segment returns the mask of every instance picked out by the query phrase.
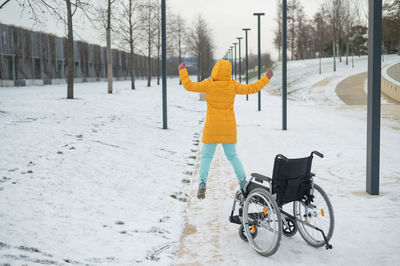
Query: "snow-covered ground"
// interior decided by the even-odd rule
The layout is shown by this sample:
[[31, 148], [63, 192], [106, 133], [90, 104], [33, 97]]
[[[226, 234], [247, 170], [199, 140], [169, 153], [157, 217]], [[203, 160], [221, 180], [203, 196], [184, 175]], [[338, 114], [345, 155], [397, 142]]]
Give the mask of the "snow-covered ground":
[[76, 100], [66, 100], [66, 85], [32, 87], [0, 88], [0, 264], [20, 265], [26, 263], [30, 265], [46, 263], [59, 265], [68, 261], [74, 264], [107, 265], [130, 265], [142, 262], [167, 264], [173, 261], [179, 244], [190, 179], [196, 155], [205, 107], [198, 99], [198, 95], [187, 93], [177, 85], [178, 80], [169, 80], [168, 94], [169, 130], [162, 130], [161, 86], [147, 88], [144, 81], [138, 81], [136, 92], [129, 89], [130, 81], [114, 82], [114, 94], [108, 96], [106, 82], [75, 84]]
[[[326, 251], [323, 247], [318, 249], [309, 246], [298, 234], [290, 238], [282, 236], [279, 250], [271, 257], [266, 258], [259, 255], [251, 248], [250, 244], [241, 240], [238, 234], [239, 225], [229, 223], [228, 219], [232, 206], [235, 190], [238, 186], [231, 166], [225, 158], [220, 146], [211, 169], [205, 201], [200, 201], [192, 196], [187, 218], [188, 234], [184, 239], [184, 253], [179, 256], [178, 265], [248, 265], [400, 265], [400, 230], [396, 229], [400, 221], [400, 148], [400, 132], [390, 127], [382, 126], [381, 155], [380, 196], [370, 196], [366, 191], [366, 112], [358, 107], [336, 106], [321, 104], [311, 105], [296, 101], [288, 101], [288, 131], [281, 131], [281, 99], [264, 92], [262, 96], [263, 107], [261, 112], [257, 112], [257, 97], [252, 95], [247, 103], [244, 96], [238, 96], [236, 102], [236, 113], [238, 125], [238, 153], [248, 177], [253, 172], [271, 176], [275, 156], [280, 153], [292, 158], [308, 156], [312, 150], [318, 150], [326, 156], [322, 159], [315, 156], [312, 169], [316, 175], [315, 180], [328, 194], [335, 212], [335, 231], [330, 242], [333, 246], [332, 250]], [[199, 182], [195, 182], [192, 193], [194, 197]], [[287, 210], [292, 211], [288, 203]]]
[[[205, 115], [205, 102], [198, 102], [198, 94], [186, 92], [179, 84], [177, 79], [168, 79], [168, 130], [162, 130], [161, 86], [145, 87], [144, 81], [138, 81], [136, 92], [129, 89], [129, 81], [114, 82], [115, 94], [107, 95], [105, 82], [76, 84], [76, 100], [65, 100], [66, 85], [33, 87], [0, 88], [0, 94], [0, 264], [29, 265], [53, 264], [58, 265], [123, 265], [142, 264], [167, 265], [176, 263], [185, 219], [186, 207], [190, 192], [197, 189], [197, 176], [191, 173], [197, 171], [200, 135]], [[213, 225], [231, 228], [218, 235], [215, 228], [197, 229], [195, 236], [202, 240], [202, 234], [211, 234], [225, 245], [220, 246], [222, 257], [199, 260], [204, 264], [227, 265], [238, 264], [247, 266], [250, 261], [255, 265], [315, 264], [344, 265], [397, 265], [400, 261], [399, 249], [400, 197], [400, 134], [391, 123], [382, 120], [381, 141], [381, 196], [370, 196], [365, 193], [366, 117], [365, 107], [344, 105], [335, 94], [336, 84], [347, 77], [367, 70], [366, 57], [355, 58], [355, 69], [338, 62], [338, 72], [329, 71], [331, 60], [323, 59], [323, 74], [319, 76], [317, 60], [294, 61], [288, 64], [289, 95], [298, 101], [288, 101], [288, 131], [281, 131], [281, 99], [263, 90], [262, 111], [257, 113], [256, 95], [251, 95], [248, 102], [244, 96], [238, 96], [235, 104], [238, 124], [238, 152], [247, 173], [256, 172], [271, 175], [274, 155], [281, 153], [289, 157], [306, 156], [314, 149], [326, 154], [324, 159], [315, 158], [313, 169], [317, 176], [317, 182], [327, 191], [335, 209], [336, 227], [332, 240], [333, 250], [315, 249], [309, 246], [297, 235], [291, 239], [283, 238], [279, 251], [269, 259], [258, 255], [238, 237], [236, 225], [229, 224], [228, 219], [236, 183], [228, 162], [217, 160], [224, 168], [218, 170], [218, 177], [233, 184], [220, 189], [227, 195], [221, 202], [222, 206], [218, 211], [227, 219]], [[203, 205], [205, 209], [220, 206], [214, 200], [219, 192], [218, 187], [209, 187], [206, 200], [200, 202], [192, 196], [193, 206]], [[281, 81], [279, 64], [268, 89], [279, 90]], [[199, 251], [201, 256], [208, 256], [201, 251], [213, 249], [212, 242], [201, 242], [202, 247], [194, 246], [188, 249]], [[213, 221], [212, 213], [205, 212], [200, 221]], [[385, 58], [385, 63], [400, 59], [390, 56]], [[321, 81], [323, 86], [311, 87]], [[231, 249], [230, 253], [224, 253], [224, 249]]]

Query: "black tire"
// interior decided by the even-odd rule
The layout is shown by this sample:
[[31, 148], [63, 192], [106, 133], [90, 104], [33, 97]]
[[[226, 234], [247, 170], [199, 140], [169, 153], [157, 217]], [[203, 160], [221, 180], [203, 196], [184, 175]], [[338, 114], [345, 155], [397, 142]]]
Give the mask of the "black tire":
[[245, 225], [244, 229], [247, 236], [251, 236], [251, 225], [254, 225], [258, 230], [257, 237], [250, 237], [249, 242], [256, 252], [263, 256], [271, 256], [278, 250], [282, 234], [282, 226], [280, 210], [272, 195], [264, 189], [260, 188], [256, 188], [249, 193], [244, 204], [243, 213], [243, 219], [242, 224]]
[[[242, 240], [246, 242], [248, 242], [248, 241], [245, 230], [244, 229], [243, 225], [241, 225], [239, 229], [239, 235]], [[258, 230], [256, 226], [254, 228], [255, 232], [251, 232], [253, 238], [255, 238], [257, 236]]]
[[[321, 187], [314, 183], [314, 195], [320, 199], [314, 199], [314, 202], [310, 203], [317, 206], [315, 213], [319, 215], [319, 211], [325, 219], [327, 223], [322, 223], [314, 224], [312, 219], [309, 223], [313, 224], [317, 227], [322, 224], [328, 224], [327, 228], [319, 228], [325, 231], [324, 232], [328, 241], [330, 240], [333, 234], [334, 228], [334, 213], [333, 208], [329, 199], [326, 193]], [[324, 241], [321, 233], [312, 228], [308, 227], [301, 223], [296, 221], [299, 233], [306, 242], [310, 245], [314, 247], [321, 247], [325, 245], [325, 241]], [[298, 211], [302, 208], [306, 206], [301, 202], [297, 201], [293, 203], [293, 211], [295, 218], [303, 220], [303, 213]], [[320, 204], [325, 208], [321, 209]], [[318, 193], [316, 195], [315, 191]], [[325, 216], [329, 216], [328, 218]]]
[[291, 237], [295, 235], [297, 233], [298, 229], [297, 230], [297, 225], [292, 219], [286, 218], [286, 219], [288, 226], [288, 228], [282, 220], [282, 231], [283, 235], [287, 237]]

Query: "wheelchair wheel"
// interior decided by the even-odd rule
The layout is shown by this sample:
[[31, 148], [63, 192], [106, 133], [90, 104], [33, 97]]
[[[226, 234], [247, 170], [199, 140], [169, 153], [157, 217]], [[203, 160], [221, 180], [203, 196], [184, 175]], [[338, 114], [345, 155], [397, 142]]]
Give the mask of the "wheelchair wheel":
[[286, 218], [287, 225], [287, 227], [283, 221], [282, 222], [282, 231], [283, 235], [287, 237], [291, 237], [295, 235], [296, 234], [298, 230], [297, 228], [297, 224], [291, 219]]
[[293, 207], [293, 212], [295, 217], [304, 223], [296, 221], [299, 232], [303, 239], [310, 245], [314, 247], [321, 247], [325, 245], [322, 233], [313, 228], [306, 225], [303, 223], [309, 224], [323, 230], [325, 234], [328, 241], [331, 239], [334, 229], [334, 212], [331, 204], [327, 195], [321, 187], [315, 184], [314, 185], [314, 198], [310, 205], [306, 206], [304, 202], [300, 201], [294, 202]]
[[[248, 242], [248, 241], [245, 230], [244, 229], [243, 225], [241, 225], [239, 229], [239, 235], [242, 240]], [[250, 225], [250, 231], [252, 235], [252, 238], [255, 238], [257, 235], [258, 231], [257, 227], [251, 227]]]
[[[276, 203], [271, 194], [264, 189], [260, 188], [256, 188], [248, 195], [244, 204], [243, 215], [243, 225], [248, 240], [251, 245], [260, 255], [267, 256], [271, 256], [278, 250], [282, 233], [282, 224], [280, 211]], [[252, 232], [257, 229], [257, 234], [253, 237]]]

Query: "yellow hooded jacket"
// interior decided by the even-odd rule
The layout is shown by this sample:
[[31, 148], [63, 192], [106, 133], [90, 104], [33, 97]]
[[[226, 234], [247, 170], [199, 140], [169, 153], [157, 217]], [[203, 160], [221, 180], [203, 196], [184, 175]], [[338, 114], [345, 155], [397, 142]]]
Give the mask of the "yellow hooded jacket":
[[237, 143], [237, 130], [234, 109], [234, 102], [236, 94], [254, 94], [261, 90], [269, 81], [268, 77], [264, 76], [256, 82], [248, 85], [242, 84], [234, 80], [231, 80], [231, 71], [232, 67], [230, 62], [226, 60], [220, 60], [215, 65], [211, 74], [211, 79], [206, 79], [201, 82], [192, 82], [190, 79], [186, 68], [180, 70], [179, 72], [182, 83], [185, 89], [189, 91], [205, 93], [207, 104], [207, 109], [206, 120], [203, 132], [202, 143]]

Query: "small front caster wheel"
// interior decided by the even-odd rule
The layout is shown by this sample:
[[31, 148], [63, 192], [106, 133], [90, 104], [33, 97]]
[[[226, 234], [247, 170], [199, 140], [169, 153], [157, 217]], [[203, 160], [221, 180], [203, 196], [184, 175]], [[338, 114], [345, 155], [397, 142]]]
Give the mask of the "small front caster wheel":
[[290, 237], [294, 236], [297, 232], [297, 226], [295, 222], [291, 219], [286, 219], [287, 225], [287, 227], [283, 221], [282, 222], [282, 232], [286, 237]]
[[[239, 235], [242, 240], [248, 242], [248, 241], [243, 225], [241, 225], [239, 229]], [[257, 236], [258, 230], [256, 226], [252, 225], [250, 225], [249, 228], [253, 239]]]

